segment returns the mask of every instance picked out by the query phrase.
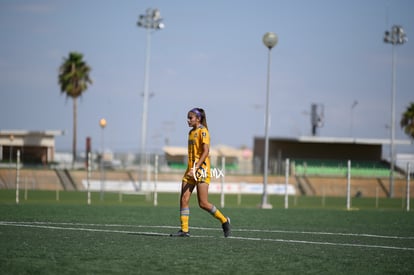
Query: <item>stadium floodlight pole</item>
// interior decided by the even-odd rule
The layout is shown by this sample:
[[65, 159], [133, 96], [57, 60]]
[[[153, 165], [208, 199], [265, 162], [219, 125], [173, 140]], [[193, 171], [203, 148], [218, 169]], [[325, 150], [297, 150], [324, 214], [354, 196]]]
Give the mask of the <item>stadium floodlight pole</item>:
[[392, 44], [392, 86], [391, 109], [391, 124], [390, 147], [390, 184], [389, 197], [393, 198], [394, 192], [394, 177], [395, 155], [395, 146], [394, 142], [395, 138], [395, 111], [396, 89], [396, 60], [395, 45], [401, 45], [408, 41], [405, 33], [402, 27], [398, 25], [393, 25], [391, 31], [385, 31], [383, 42]]
[[144, 167], [147, 163], [146, 153], [147, 120], [148, 110], [149, 88], [149, 73], [150, 57], [151, 35], [152, 30], [159, 30], [164, 28], [164, 26], [159, 9], [154, 9], [148, 8], [145, 15], [140, 15], [137, 24], [138, 27], [142, 27], [146, 29], [147, 34], [146, 55], [145, 63], [144, 82], [143, 106], [142, 113], [141, 136], [140, 161], [139, 185], [142, 189], [142, 182], [144, 171]]
[[267, 78], [266, 98], [265, 131], [265, 137], [264, 160], [264, 168], [263, 187], [263, 191], [262, 200], [260, 208], [264, 209], [268, 209], [272, 208], [272, 205], [268, 203], [268, 194], [267, 190], [268, 176], [268, 171], [269, 149], [269, 141], [270, 107], [270, 78], [271, 56], [271, 49], [276, 45], [278, 41], [278, 37], [275, 33], [271, 32], [264, 33], [263, 40], [264, 45], [268, 48], [268, 55]]

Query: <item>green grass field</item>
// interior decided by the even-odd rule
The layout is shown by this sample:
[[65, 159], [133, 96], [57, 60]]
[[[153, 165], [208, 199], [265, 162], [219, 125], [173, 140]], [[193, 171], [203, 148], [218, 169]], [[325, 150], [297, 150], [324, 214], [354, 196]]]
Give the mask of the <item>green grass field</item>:
[[[60, 192], [58, 202], [55, 192], [30, 191], [25, 200], [24, 193], [20, 192], [20, 204], [15, 204], [15, 190], [0, 190], [0, 274], [412, 274], [414, 269], [414, 213], [405, 211], [402, 199], [384, 199], [380, 200], [360, 198], [352, 200], [353, 211], [345, 211], [345, 198], [330, 198], [304, 197], [290, 198], [290, 209], [283, 209], [283, 197], [272, 196], [268, 199], [275, 207], [269, 211], [256, 208], [261, 196], [227, 196], [223, 212], [232, 218], [233, 235], [229, 238], [224, 238], [219, 223], [207, 213], [198, 208], [193, 195], [190, 223], [192, 237], [188, 238], [173, 238], [168, 235], [178, 230], [178, 194], [159, 194], [157, 207], [153, 206], [152, 199], [142, 195], [123, 195], [106, 193], [102, 202], [99, 193], [92, 193], [92, 205], [86, 205], [86, 192]], [[212, 195], [209, 199], [219, 207], [219, 195]]]

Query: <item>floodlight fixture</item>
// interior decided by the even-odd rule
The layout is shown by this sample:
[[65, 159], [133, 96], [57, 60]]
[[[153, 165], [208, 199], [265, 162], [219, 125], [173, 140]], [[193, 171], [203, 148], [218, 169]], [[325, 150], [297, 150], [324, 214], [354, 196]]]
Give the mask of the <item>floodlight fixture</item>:
[[144, 166], [147, 166], [147, 151], [146, 147], [147, 129], [148, 104], [149, 96], [149, 71], [150, 59], [151, 37], [151, 33], [156, 30], [161, 30], [166, 26], [162, 22], [162, 18], [159, 10], [155, 9], [147, 8], [145, 15], [140, 15], [137, 23], [138, 27], [142, 27], [146, 29], [147, 34], [146, 57], [145, 61], [144, 84], [143, 104], [142, 113], [141, 136], [140, 161], [139, 186], [141, 189], [142, 185], [142, 180], [144, 172]]
[[264, 171], [263, 188], [262, 201], [260, 207], [266, 209], [272, 208], [272, 205], [268, 203], [268, 197], [267, 186], [268, 180], [269, 144], [270, 110], [270, 78], [271, 56], [271, 49], [278, 43], [278, 38], [276, 34], [272, 32], [268, 32], [264, 35], [262, 40], [265, 46], [269, 49], [268, 52], [267, 81], [266, 99], [265, 128], [264, 161]]
[[404, 44], [408, 39], [401, 25], [395, 25], [391, 27], [391, 31], [385, 31], [383, 41], [386, 43], [392, 44], [392, 85], [391, 108], [391, 116], [390, 151], [390, 184], [389, 197], [393, 198], [394, 194], [394, 177], [395, 155], [395, 111], [396, 89], [396, 59], [395, 46]]

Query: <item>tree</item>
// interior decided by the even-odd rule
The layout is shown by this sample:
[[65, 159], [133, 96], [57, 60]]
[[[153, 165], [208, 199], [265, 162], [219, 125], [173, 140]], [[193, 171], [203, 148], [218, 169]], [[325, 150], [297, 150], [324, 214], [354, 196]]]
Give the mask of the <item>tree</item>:
[[414, 139], [414, 102], [412, 102], [407, 108], [407, 109], [402, 115], [402, 117], [400, 123], [401, 127], [405, 130], [403, 131], [412, 138]]
[[58, 79], [60, 87], [62, 93], [66, 94], [66, 97], [71, 97], [73, 100], [73, 138], [72, 149], [73, 161], [72, 166], [76, 160], [77, 129], [77, 98], [81, 96], [88, 88], [88, 84], [92, 84], [92, 81], [89, 75], [91, 69], [89, 65], [83, 60], [83, 54], [76, 52], [70, 52], [68, 57], [64, 59], [62, 64], [59, 69], [59, 74]]

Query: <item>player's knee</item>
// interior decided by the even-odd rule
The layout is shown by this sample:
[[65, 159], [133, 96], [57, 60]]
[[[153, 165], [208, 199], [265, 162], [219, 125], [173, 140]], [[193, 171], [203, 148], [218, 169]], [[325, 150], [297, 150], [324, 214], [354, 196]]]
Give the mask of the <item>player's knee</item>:
[[183, 207], [186, 208], [189, 206], [189, 202], [186, 200], [181, 200], [180, 205], [183, 209]]
[[181, 205], [188, 205], [189, 203], [190, 197], [188, 196], [181, 196], [180, 201]]

